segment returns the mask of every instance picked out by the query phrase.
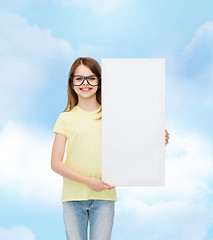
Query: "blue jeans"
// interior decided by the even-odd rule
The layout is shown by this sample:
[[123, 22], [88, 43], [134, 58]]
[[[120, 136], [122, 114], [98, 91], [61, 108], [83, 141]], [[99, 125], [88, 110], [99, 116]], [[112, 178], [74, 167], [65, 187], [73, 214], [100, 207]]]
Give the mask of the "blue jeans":
[[68, 201], [62, 203], [63, 205], [63, 214], [67, 240], [87, 240], [87, 236], [88, 220], [90, 223], [90, 240], [110, 240], [111, 238], [112, 226], [113, 228], [115, 202], [108, 200], [99, 200], [96, 199], [92, 200]]

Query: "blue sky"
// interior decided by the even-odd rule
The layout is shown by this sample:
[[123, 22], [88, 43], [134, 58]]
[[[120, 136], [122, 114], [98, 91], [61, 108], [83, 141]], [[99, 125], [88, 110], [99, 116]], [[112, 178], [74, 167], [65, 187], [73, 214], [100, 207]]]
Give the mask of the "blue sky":
[[211, 0], [204, 1], [168, 1], [110, 0], [106, 1], [88, 0], [77, 1], [73, 0], [36, 0], [12, 0], [8, 2], [0, 0], [0, 109], [1, 113], [0, 124], [0, 150], [1, 154], [0, 183], [0, 239], [5, 240], [17, 239], [22, 240], [52, 240], [65, 239], [65, 234], [60, 200], [61, 196], [62, 178], [50, 170], [50, 156], [54, 136], [52, 130], [57, 117], [65, 108], [67, 99], [66, 90], [68, 72], [73, 61], [80, 56], [91, 56], [101, 62], [101, 58], [147, 58], [166, 57], [166, 127], [170, 133], [171, 141], [166, 148], [166, 187], [149, 187], [117, 188], [118, 198], [112, 240], [140, 239], [153, 240], [163, 239], [167, 240], [213, 240], [213, 222], [212, 218], [213, 202], [213, 152], [212, 148], [213, 138], [213, 130], [212, 126], [213, 110], [213, 4]]

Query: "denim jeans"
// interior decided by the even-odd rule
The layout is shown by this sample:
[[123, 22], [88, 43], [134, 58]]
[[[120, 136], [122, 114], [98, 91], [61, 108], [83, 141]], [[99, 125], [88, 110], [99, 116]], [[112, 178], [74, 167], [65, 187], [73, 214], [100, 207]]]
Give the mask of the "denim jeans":
[[110, 240], [111, 238], [112, 226], [113, 228], [115, 202], [110, 200], [101, 200], [93, 199], [95, 200], [89, 199], [91, 200], [67, 201], [63, 202], [63, 214], [67, 240], [87, 240], [87, 236], [88, 222], [90, 223], [89, 227], [90, 229], [89, 240]]

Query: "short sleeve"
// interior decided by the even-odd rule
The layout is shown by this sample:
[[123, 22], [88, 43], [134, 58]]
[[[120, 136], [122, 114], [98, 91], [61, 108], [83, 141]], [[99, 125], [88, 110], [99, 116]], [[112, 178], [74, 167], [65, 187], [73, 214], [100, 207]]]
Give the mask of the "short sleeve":
[[55, 125], [53, 129], [53, 133], [59, 133], [63, 135], [67, 136], [67, 133], [65, 123], [64, 117], [63, 113], [61, 113], [56, 121]]

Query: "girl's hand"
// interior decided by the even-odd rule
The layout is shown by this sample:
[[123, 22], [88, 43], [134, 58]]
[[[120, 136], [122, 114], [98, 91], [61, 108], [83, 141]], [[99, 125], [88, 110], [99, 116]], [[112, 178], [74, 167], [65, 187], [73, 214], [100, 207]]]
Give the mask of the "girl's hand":
[[169, 141], [168, 142], [169, 137], [170, 139], [169, 134], [167, 130], [165, 130], [165, 145], [167, 145]]
[[96, 178], [89, 178], [87, 184], [89, 187], [95, 191], [101, 191], [107, 189], [111, 189], [115, 187], [116, 186], [111, 186], [105, 182], [100, 179]]

